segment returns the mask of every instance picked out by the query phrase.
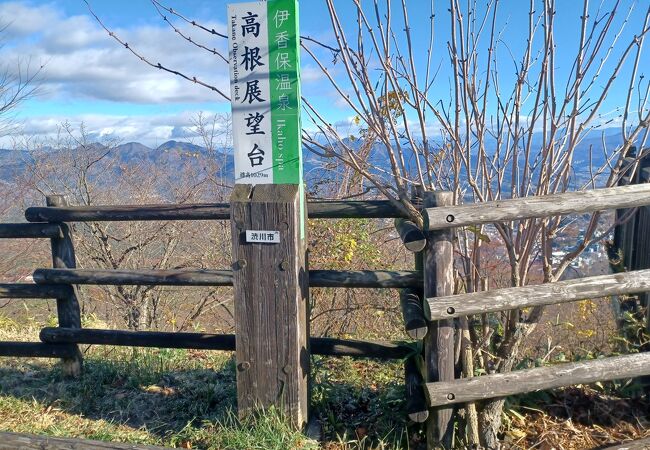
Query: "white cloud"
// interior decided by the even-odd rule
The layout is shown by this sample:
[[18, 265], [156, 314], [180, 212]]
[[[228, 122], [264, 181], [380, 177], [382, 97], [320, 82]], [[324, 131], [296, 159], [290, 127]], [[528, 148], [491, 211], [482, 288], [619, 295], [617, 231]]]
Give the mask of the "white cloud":
[[[72, 128], [78, 130], [82, 123], [91, 140], [99, 141], [109, 138], [118, 139], [121, 143], [135, 141], [154, 147], [173, 139], [190, 141], [198, 137], [194, 131], [193, 120], [197, 115], [199, 111], [185, 111], [177, 114], [167, 114], [143, 116], [110, 115], [106, 114], [83, 114], [72, 117], [59, 116], [55, 117], [31, 117], [21, 122], [22, 135], [41, 141], [54, 140], [63, 123], [68, 123]], [[22, 140], [19, 135], [0, 137], [0, 148], [11, 148], [15, 139]], [[211, 117], [214, 112], [203, 111], [204, 117]]]
[[[11, 71], [17, 67], [12, 62], [29, 59], [33, 65], [45, 64], [41, 78], [44, 93], [51, 98], [71, 100], [78, 99], [89, 99], [146, 104], [155, 104], [187, 102], [225, 101], [212, 91], [145, 64], [108, 35], [93, 18], [83, 15], [66, 17], [52, 5], [33, 6], [26, 3], [13, 2], [0, 4], [0, 23], [9, 23], [3, 35], [7, 44], [0, 52], [0, 58]], [[122, 39], [153, 63], [157, 63], [195, 77], [228, 93], [228, 65], [216, 56], [179, 38], [171, 27], [163, 26], [139, 26], [112, 30]], [[182, 27], [184, 33], [227, 55], [226, 41], [190, 27]], [[210, 28], [223, 29], [223, 24], [207, 23]]]
[[304, 65], [300, 71], [300, 78], [302, 83], [316, 83], [325, 81], [329, 83], [324, 73], [319, 67], [311, 65]]
[[18, 37], [23, 37], [41, 31], [51, 24], [61, 20], [62, 18], [61, 14], [48, 5], [35, 6], [26, 4], [23, 2], [5, 2], [0, 5], [0, 25], [8, 27], [4, 31], [6, 38], [10, 39]]
[[[0, 68], [16, 70], [18, 60], [34, 69], [44, 64], [40, 77], [40, 95], [20, 112], [27, 117], [21, 124], [21, 134], [42, 139], [54, 138], [63, 121], [77, 127], [83, 123], [93, 138], [115, 136], [123, 142], [138, 141], [153, 147], [171, 139], [191, 139], [193, 135], [191, 119], [195, 113], [192, 103], [221, 103], [215, 110], [223, 108], [225, 100], [213, 91], [147, 65], [114, 40], [89, 14], [66, 16], [56, 2], [38, 5], [23, 1], [0, 1], [0, 25], [9, 24], [0, 35], [6, 45], [0, 48]], [[218, 57], [183, 40], [151, 10], [152, 15], [159, 25], [146, 24], [142, 21], [112, 29], [124, 42], [155, 64], [160, 63], [211, 84], [229, 95], [229, 76], [227, 64]], [[302, 79], [306, 92], [318, 96], [324, 93], [331, 96], [333, 102], [336, 97], [321, 70], [311, 61], [302, 67]], [[104, 102], [114, 102], [120, 109], [111, 106], [111, 111], [126, 111], [113, 114], [69, 114], [65, 110], [46, 116], [38, 112], [38, 101], [50, 101], [60, 105], [74, 104], [77, 111], [86, 104], [91, 111], [102, 111]], [[227, 41], [180, 22], [176, 24], [184, 33], [227, 56]], [[175, 103], [189, 109], [185, 113], [129, 116], [129, 105], [167, 105]], [[203, 25], [221, 32], [225, 31], [224, 23], [204, 20]], [[0, 148], [10, 148], [12, 136], [0, 138]]]

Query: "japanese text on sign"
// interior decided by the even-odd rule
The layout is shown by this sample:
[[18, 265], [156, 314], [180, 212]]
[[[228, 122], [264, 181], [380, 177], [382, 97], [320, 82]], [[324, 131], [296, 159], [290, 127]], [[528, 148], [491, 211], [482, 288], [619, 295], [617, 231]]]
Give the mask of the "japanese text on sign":
[[296, 0], [270, 0], [266, 2], [239, 3], [228, 6], [230, 26], [229, 33], [233, 135], [235, 154], [235, 182], [254, 184], [302, 184], [302, 165], [300, 131], [300, 115], [299, 60], [297, 29], [298, 20]]
[[279, 231], [250, 230], [246, 230], [245, 234], [247, 243], [271, 243], [275, 244], [280, 243], [280, 235]]

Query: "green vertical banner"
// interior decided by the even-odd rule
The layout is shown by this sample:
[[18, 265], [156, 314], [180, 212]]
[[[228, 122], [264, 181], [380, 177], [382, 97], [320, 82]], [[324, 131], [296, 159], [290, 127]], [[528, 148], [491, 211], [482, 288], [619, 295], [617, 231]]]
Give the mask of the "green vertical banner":
[[300, 59], [298, 25], [298, 9], [297, 0], [268, 0], [267, 6], [269, 61], [269, 76], [270, 90], [273, 167], [273, 183], [278, 184], [303, 184], [300, 111], [301, 111], [300, 72]]
[[229, 52], [235, 179], [235, 184], [299, 184], [302, 201], [301, 216], [303, 227], [302, 238], [304, 234], [305, 211], [302, 158], [301, 129], [300, 53], [298, 5], [297, 0], [269, 0], [228, 5], [229, 28]]
[[301, 238], [305, 238], [306, 202], [304, 192], [300, 113], [301, 109], [299, 29], [298, 4], [297, 0], [269, 0], [267, 4], [269, 56], [269, 71], [273, 157], [273, 181], [278, 184], [298, 184], [300, 189], [301, 207]]

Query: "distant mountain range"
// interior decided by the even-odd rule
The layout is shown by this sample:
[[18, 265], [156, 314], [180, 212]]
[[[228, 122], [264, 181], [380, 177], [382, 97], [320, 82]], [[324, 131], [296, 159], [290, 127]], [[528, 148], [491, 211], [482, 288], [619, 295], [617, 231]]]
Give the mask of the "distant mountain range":
[[[152, 148], [136, 142], [131, 142], [119, 145], [111, 150], [112, 156], [125, 165], [136, 164], [143, 162], [174, 167], [195, 159], [197, 155], [208, 156], [208, 151], [203, 147], [190, 143], [171, 140], [155, 148]], [[27, 166], [34, 162], [34, 158], [46, 158], [58, 150], [45, 148], [33, 152], [14, 150], [0, 149], [0, 181], [10, 182], [26, 170]], [[231, 149], [218, 149], [213, 156], [223, 161], [223, 171], [230, 174], [234, 173], [234, 163]]]
[[[203, 147], [190, 143], [171, 140], [155, 148], [152, 148], [136, 142], [132, 142], [119, 145], [112, 150], [113, 155], [122, 163], [127, 165], [146, 162], [162, 166], [177, 167], [197, 159], [196, 156], [209, 156], [208, 151]], [[619, 129], [610, 129], [586, 139], [579, 144], [574, 155], [574, 167], [578, 178], [582, 178], [589, 173], [589, 166], [598, 167], [605, 163], [606, 156], [603, 147], [610, 153], [623, 141]], [[57, 151], [48, 148], [35, 152], [0, 149], [0, 182], [10, 183], [26, 169], [27, 165], [33, 162], [33, 158], [47, 158], [49, 153]], [[212, 156], [219, 159], [222, 172], [226, 178], [232, 179], [234, 168], [232, 149], [228, 148], [219, 148]], [[322, 159], [310, 152], [305, 150], [304, 159], [304, 172], [316, 177], [322, 169]], [[372, 164], [384, 170], [389, 170], [389, 163], [379, 145], [370, 155]], [[488, 153], [493, 151], [495, 143], [487, 141]], [[534, 136], [533, 143], [541, 146], [541, 137]], [[351, 141], [347, 143], [352, 146], [358, 145], [358, 142]], [[415, 163], [406, 162], [411, 166]]]

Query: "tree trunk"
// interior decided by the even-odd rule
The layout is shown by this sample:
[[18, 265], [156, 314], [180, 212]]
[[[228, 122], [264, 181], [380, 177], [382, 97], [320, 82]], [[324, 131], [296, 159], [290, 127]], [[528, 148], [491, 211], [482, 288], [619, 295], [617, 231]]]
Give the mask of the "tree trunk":
[[502, 420], [503, 408], [505, 403], [505, 399], [499, 399], [497, 400], [491, 400], [485, 403], [479, 415], [479, 425], [481, 445], [485, 448], [490, 450], [495, 449], [502, 447], [498, 438], [498, 433], [500, 429]]
[[[498, 435], [502, 422], [503, 407], [505, 403], [505, 399], [496, 399], [485, 402], [480, 414], [479, 419], [480, 434], [481, 444], [488, 449], [500, 449], [500, 443], [498, 439]], [[536, 323], [530, 323], [520, 322], [508, 333], [499, 349], [499, 359], [497, 367], [497, 372], [502, 373], [510, 372], [515, 364], [518, 360], [520, 351], [520, 347], [526, 337], [535, 329]]]

